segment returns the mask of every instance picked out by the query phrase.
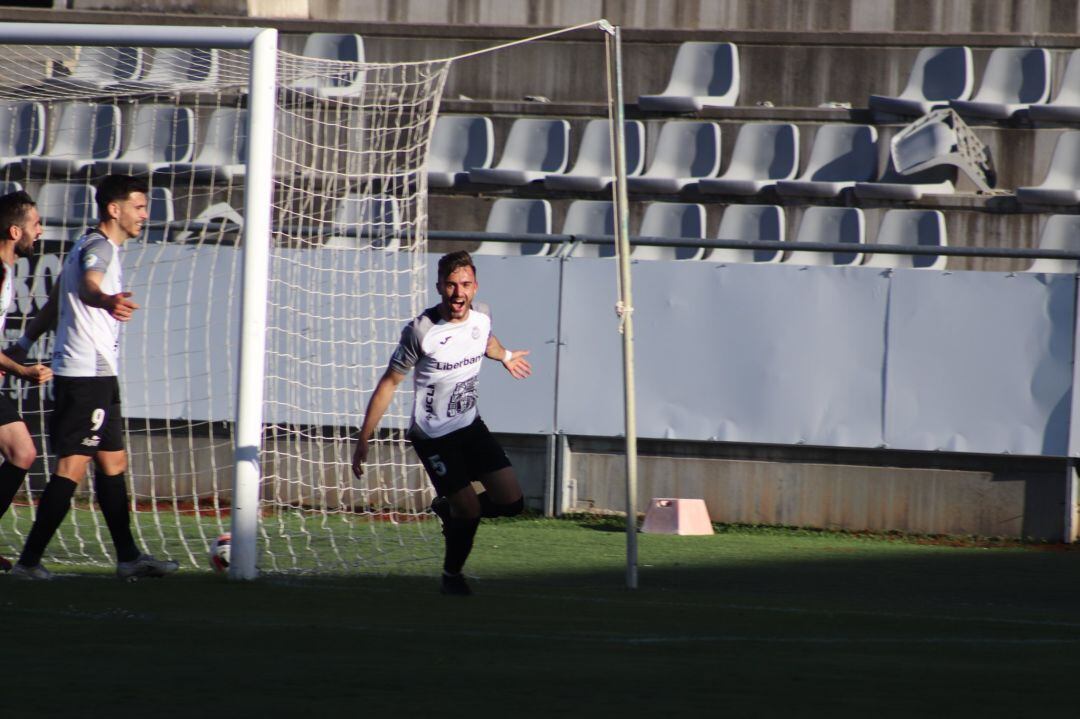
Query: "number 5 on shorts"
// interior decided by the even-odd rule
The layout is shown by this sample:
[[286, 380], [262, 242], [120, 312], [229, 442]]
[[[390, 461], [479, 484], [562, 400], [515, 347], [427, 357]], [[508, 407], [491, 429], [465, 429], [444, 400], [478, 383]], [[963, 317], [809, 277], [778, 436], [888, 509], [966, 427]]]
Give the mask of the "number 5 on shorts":
[[91, 431], [98, 431], [101, 427], [105, 419], [105, 410], [101, 408], [95, 408], [91, 415]]
[[446, 475], [447, 467], [439, 455], [435, 454], [430, 456], [428, 461], [431, 465], [432, 469], [436, 475], [441, 477]]

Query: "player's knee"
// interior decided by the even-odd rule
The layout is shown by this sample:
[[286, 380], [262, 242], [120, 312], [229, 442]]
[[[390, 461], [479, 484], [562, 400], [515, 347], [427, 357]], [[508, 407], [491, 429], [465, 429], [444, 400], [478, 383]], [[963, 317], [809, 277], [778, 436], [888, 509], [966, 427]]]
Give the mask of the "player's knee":
[[20, 444], [13, 447], [7, 460], [17, 467], [24, 469], [28, 469], [33, 463], [38, 455], [32, 442], [28, 444]]
[[497, 505], [501, 516], [505, 516], [509, 517], [518, 515], [522, 513], [524, 509], [524, 501], [523, 497], [519, 497], [516, 501], [506, 504]]

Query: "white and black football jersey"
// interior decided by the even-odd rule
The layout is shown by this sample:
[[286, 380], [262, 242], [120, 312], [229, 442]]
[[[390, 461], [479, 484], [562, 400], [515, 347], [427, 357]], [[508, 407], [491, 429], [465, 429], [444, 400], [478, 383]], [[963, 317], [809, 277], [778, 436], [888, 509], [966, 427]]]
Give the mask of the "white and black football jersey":
[[120, 248], [97, 229], [89, 231], [78, 240], [65, 258], [59, 280], [61, 285], [56, 337], [51, 367], [56, 375], [74, 377], [118, 376], [120, 322], [112, 317], [106, 309], [86, 306], [78, 295], [85, 271], [101, 271], [104, 275], [100, 285], [101, 292], [112, 295], [122, 291]]

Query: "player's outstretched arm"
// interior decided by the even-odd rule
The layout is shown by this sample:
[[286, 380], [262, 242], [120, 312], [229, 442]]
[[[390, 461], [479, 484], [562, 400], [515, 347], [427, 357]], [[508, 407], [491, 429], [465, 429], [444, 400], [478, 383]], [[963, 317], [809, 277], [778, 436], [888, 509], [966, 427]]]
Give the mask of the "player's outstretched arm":
[[[55, 328], [58, 311], [60, 281], [56, 278], [50, 291], [46, 304], [40, 308], [24, 329], [24, 334], [14, 343], [3, 350], [3, 355], [5, 355], [16, 363], [24, 363], [28, 356], [29, 350], [39, 337], [47, 331]], [[37, 368], [42, 365], [33, 365]]]
[[90, 270], [84, 273], [79, 289], [79, 295], [84, 304], [93, 307], [104, 309], [115, 319], [122, 322], [130, 320], [135, 310], [139, 309], [139, 305], [129, 299], [133, 294], [129, 292], [122, 292], [110, 295], [103, 292], [99, 286], [104, 277], [104, 273]]
[[527, 350], [508, 350], [499, 342], [495, 335], [491, 333], [488, 340], [485, 356], [491, 359], [500, 361], [511, 375], [517, 379], [524, 379], [531, 375], [532, 368], [526, 357], [531, 352]]
[[363, 475], [363, 466], [367, 459], [369, 442], [392, 400], [395, 391], [406, 375], [388, 368], [377, 385], [369, 401], [360, 433], [352, 460], [352, 470], [357, 479]]

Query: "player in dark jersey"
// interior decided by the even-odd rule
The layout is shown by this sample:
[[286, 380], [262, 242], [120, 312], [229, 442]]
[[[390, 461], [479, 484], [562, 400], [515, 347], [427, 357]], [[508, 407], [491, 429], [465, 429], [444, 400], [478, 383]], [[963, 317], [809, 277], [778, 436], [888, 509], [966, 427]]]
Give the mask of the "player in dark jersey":
[[[140, 551], [130, 529], [129, 502], [125, 474], [127, 467], [118, 375], [120, 327], [139, 307], [122, 288], [121, 248], [126, 241], [139, 235], [147, 218], [147, 185], [142, 181], [127, 175], [109, 175], [99, 182], [96, 194], [100, 223], [85, 233], [68, 252], [50, 300], [56, 306], [57, 330], [52, 362], [54, 374], [54, 409], [50, 430], [51, 445], [59, 456], [54, 473], [43, 491], [36, 518], [12, 574], [27, 579], [49, 579], [52, 575], [39, 563], [45, 549], [68, 512], [74, 492], [85, 477], [92, 461], [95, 467], [95, 493], [117, 553], [117, 575], [122, 579], [165, 576], [179, 569], [177, 561], [161, 560]], [[34, 322], [18, 344], [26, 348], [44, 329], [41, 322]]]
[[[397, 388], [411, 369], [414, 374], [414, 398], [412, 419], [408, 435], [438, 494], [431, 507], [442, 520], [446, 545], [441, 586], [443, 594], [466, 595], [472, 594], [461, 572], [472, 547], [481, 517], [513, 516], [523, 511], [523, 495], [510, 462], [479, 416], [477, 405], [477, 378], [483, 357], [501, 361], [512, 376], [520, 380], [532, 374], [527, 350], [507, 351], [491, 331], [491, 314], [486, 305], [472, 302], [478, 288], [475, 267], [468, 252], [454, 252], [440, 258], [437, 287], [442, 300], [405, 326], [399, 343], [369, 402], [351, 466], [357, 477], [362, 475], [370, 441]], [[486, 489], [478, 494], [471, 484], [476, 480]]]
[[[0, 258], [2, 277], [0, 281], [0, 332], [4, 329], [7, 310], [14, 300], [14, 268], [16, 257], [28, 257], [33, 254], [34, 246], [43, 231], [40, 216], [31, 197], [23, 190], [0, 196]], [[28, 470], [38, 455], [36, 446], [14, 402], [5, 395], [0, 395], [0, 454], [5, 459], [0, 468], [0, 518], [6, 512], [23, 482]], [[41, 385], [53, 377], [51, 369], [38, 363], [27, 366], [0, 353], [0, 373], [11, 375], [25, 381]], [[0, 557], [0, 571], [9, 571], [12, 567], [7, 559]]]

